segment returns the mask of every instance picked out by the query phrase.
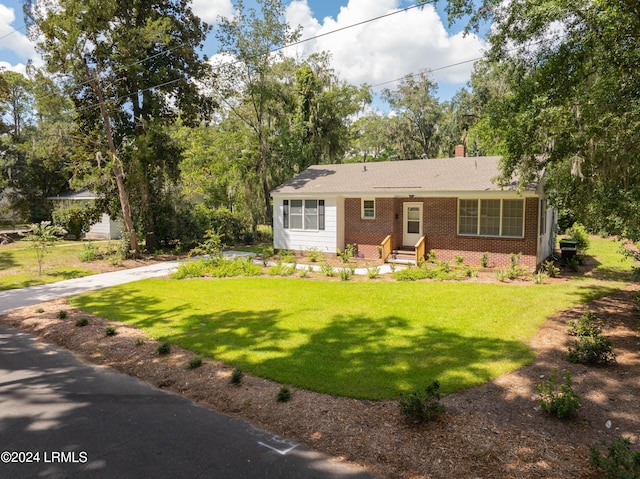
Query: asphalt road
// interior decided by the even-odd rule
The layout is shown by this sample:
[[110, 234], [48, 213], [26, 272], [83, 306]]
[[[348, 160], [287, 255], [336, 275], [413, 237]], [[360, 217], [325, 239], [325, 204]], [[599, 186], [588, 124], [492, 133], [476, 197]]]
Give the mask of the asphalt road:
[[[371, 475], [360, 469], [342, 464], [329, 457], [307, 449], [286, 438], [281, 438], [255, 428], [246, 422], [213, 412], [176, 394], [157, 389], [132, 377], [82, 362], [67, 350], [42, 343], [35, 336], [10, 328], [0, 327], [0, 479], [41, 478], [137, 478], [291, 479], [324, 478], [373, 479]], [[65, 295], [79, 292], [79, 284], [37, 286], [37, 295], [15, 291], [0, 297], [0, 312], [50, 299], [55, 292]], [[83, 279], [86, 289], [97, 289], [102, 274]], [[147, 277], [139, 271], [120, 279]], [[115, 284], [112, 276], [106, 283]], [[149, 274], [159, 274], [156, 269]]]

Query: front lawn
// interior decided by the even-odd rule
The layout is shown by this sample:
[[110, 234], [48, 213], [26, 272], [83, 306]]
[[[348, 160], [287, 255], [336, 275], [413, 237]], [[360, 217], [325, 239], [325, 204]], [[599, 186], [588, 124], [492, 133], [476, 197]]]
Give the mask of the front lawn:
[[49, 249], [45, 256], [44, 261], [42, 275], [38, 275], [38, 265], [35, 252], [30, 241], [20, 241], [15, 243], [0, 246], [0, 290], [12, 289], [56, 282], [62, 280], [86, 276], [96, 273], [79, 262], [79, 256], [86, 243], [72, 242], [62, 242]]
[[70, 302], [85, 311], [143, 329], [152, 337], [173, 343], [240, 368], [247, 372], [296, 387], [345, 396], [372, 399], [393, 398], [402, 393], [423, 387], [433, 379], [439, 379], [444, 393], [478, 385], [530, 362], [533, 354], [527, 345], [545, 319], [555, 312], [610, 293], [621, 284], [590, 280], [538, 286], [521, 286], [463, 283], [330, 282], [275, 278], [237, 278], [222, 280], [147, 280], [75, 297]]

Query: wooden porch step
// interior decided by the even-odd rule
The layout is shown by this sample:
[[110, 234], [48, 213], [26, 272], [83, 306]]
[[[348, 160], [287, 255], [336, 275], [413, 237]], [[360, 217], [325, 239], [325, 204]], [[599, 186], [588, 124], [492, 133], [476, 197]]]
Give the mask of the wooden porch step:
[[406, 264], [415, 264], [415, 250], [408, 248], [402, 248], [397, 250], [394, 250], [387, 260], [387, 262], [391, 263]]

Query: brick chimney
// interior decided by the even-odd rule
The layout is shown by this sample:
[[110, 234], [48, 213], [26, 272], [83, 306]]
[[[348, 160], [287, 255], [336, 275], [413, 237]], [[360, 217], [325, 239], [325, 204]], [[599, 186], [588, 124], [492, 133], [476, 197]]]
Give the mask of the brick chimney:
[[466, 155], [466, 149], [464, 145], [460, 144], [455, 146], [455, 156], [456, 158], [461, 157], [465, 157]]

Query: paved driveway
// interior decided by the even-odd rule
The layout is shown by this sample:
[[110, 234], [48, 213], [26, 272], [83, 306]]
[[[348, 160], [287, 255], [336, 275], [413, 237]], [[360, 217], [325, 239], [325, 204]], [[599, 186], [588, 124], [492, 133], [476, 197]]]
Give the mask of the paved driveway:
[[[304, 448], [289, 439], [276, 437], [245, 422], [210, 411], [178, 395], [154, 388], [131, 377], [100, 367], [83, 363], [66, 350], [39, 342], [34, 336], [11, 328], [0, 327], [0, 478], [16, 479], [29, 478], [206, 478], [223, 479], [308, 478], [337, 478], [370, 479], [374, 477], [359, 469], [338, 463], [331, 458]], [[115, 273], [109, 273], [24, 289], [0, 292], [0, 313], [46, 300], [153, 276], [162, 276], [177, 264], [164, 263]]]

